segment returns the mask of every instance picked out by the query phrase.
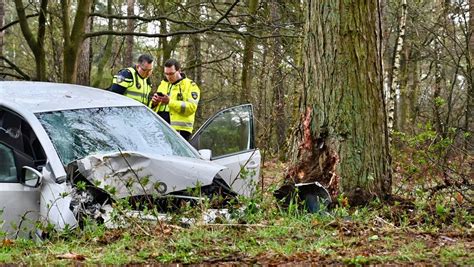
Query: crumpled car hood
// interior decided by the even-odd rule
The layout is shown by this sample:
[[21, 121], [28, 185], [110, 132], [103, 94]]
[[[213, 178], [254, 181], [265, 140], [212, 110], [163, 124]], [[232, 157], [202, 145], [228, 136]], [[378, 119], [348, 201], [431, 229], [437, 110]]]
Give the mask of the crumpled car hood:
[[193, 188], [199, 185], [203, 186], [211, 184], [217, 173], [226, 167], [217, 164], [198, 159], [187, 158], [174, 156], [164, 156], [144, 154], [136, 152], [118, 152], [114, 153], [101, 155], [92, 155], [76, 161], [79, 172], [89, 181], [96, 186], [107, 191], [113, 191], [115, 197], [120, 198], [128, 196], [151, 194], [157, 194], [162, 195], [177, 191]]

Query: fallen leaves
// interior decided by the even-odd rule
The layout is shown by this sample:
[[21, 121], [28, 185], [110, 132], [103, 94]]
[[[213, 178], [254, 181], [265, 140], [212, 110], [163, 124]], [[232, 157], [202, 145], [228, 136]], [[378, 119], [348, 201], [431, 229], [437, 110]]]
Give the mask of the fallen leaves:
[[14, 245], [14, 240], [12, 240], [7, 238], [3, 240], [2, 241], [2, 247], [9, 247], [13, 245]]
[[86, 259], [84, 255], [72, 253], [64, 253], [66, 254], [57, 255], [56, 258], [59, 259], [68, 259], [73, 260], [82, 261]]
[[456, 193], [455, 198], [459, 205], [460, 203], [460, 205], [463, 204], [464, 198], [461, 193], [457, 192]]

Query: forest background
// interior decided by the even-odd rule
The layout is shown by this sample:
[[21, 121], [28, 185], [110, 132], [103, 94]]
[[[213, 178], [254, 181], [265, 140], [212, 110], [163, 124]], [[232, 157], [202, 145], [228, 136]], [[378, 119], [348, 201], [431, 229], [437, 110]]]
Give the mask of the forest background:
[[[362, 204], [367, 205], [379, 201], [392, 208], [383, 216], [377, 212], [379, 223], [401, 227], [426, 223], [436, 229], [457, 234], [436, 236], [448, 242], [460, 238], [454, 259], [472, 263], [472, 230], [473, 193], [472, 156], [474, 49], [473, 22], [474, 2], [465, 0], [407, 1], [380, 0], [369, 3], [354, 1], [285, 1], [275, 0], [217, 1], [195, 0], [182, 1], [146, 0], [8, 1], [0, 0], [0, 80], [32, 80], [83, 84], [105, 89], [111, 84], [112, 76], [119, 70], [134, 64], [139, 54], [149, 53], [156, 59], [152, 81], [156, 86], [162, 78], [163, 62], [172, 56], [182, 62], [184, 72], [200, 86], [202, 95], [197, 114], [198, 125], [215, 112], [225, 107], [243, 103], [253, 103], [255, 111], [258, 148], [262, 150], [265, 167], [261, 183], [265, 191], [279, 180], [304, 181], [318, 181], [329, 188], [339, 208]], [[356, 252], [344, 258], [350, 263], [370, 262], [374, 259]], [[337, 220], [336, 225], [329, 223], [324, 227], [334, 227], [343, 232], [351, 227]], [[380, 236], [370, 231], [364, 234], [376, 241]], [[187, 262], [177, 255], [169, 261]], [[327, 261], [341, 261], [337, 253]], [[432, 252], [436, 249], [425, 244], [423, 249]], [[284, 262], [296, 252], [285, 253]], [[203, 261], [193, 258], [189, 262]], [[396, 257], [389, 260], [404, 260]]]

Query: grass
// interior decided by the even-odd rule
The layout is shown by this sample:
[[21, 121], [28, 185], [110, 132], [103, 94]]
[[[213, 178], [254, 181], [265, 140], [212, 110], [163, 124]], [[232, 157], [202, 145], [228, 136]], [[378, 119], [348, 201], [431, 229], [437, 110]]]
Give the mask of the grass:
[[422, 226], [410, 227], [404, 226], [398, 227], [387, 221], [385, 225], [380, 225], [378, 210], [367, 209], [362, 212], [349, 211], [351, 218], [330, 216], [324, 217], [311, 214], [287, 214], [267, 220], [265, 224], [211, 225], [197, 225], [186, 228], [175, 227], [171, 232], [163, 233], [158, 225], [145, 228], [154, 235], [140, 235], [129, 229], [116, 230], [105, 230], [98, 225], [96, 232], [91, 225], [88, 231], [80, 233], [74, 232], [74, 236], [54, 238], [43, 243], [38, 243], [28, 240], [15, 240], [3, 243], [0, 247], [0, 263], [35, 264], [69, 264], [76, 259], [59, 259], [62, 254], [73, 253], [84, 257], [83, 263], [97, 264], [184, 263], [182, 264], [227, 262], [255, 264], [274, 264], [290, 262], [303, 262], [338, 263], [357, 265], [380, 263], [435, 263], [469, 265], [474, 263], [474, 258], [471, 254], [474, 247], [472, 229], [463, 228], [464, 233], [453, 234], [450, 229], [439, 229], [437, 233], [426, 232]]
[[[339, 207], [331, 211], [329, 215], [308, 214], [295, 205], [286, 210], [280, 209], [270, 193], [256, 198], [242, 200], [247, 208], [235, 222], [224, 222], [208, 225], [195, 224], [189, 227], [183, 227], [178, 224], [150, 225], [132, 225], [125, 229], [107, 229], [93, 223], [87, 224], [83, 231], [71, 230], [66, 233], [53, 235], [42, 243], [26, 240], [0, 240], [0, 264], [57, 265], [68, 265], [72, 263], [95, 264], [139, 264], [172, 263], [195, 264], [203, 263], [268, 264], [296, 263], [347, 264], [354, 265], [377, 264], [409, 264], [413, 263], [434, 264], [474, 265], [474, 217], [466, 208], [454, 205], [442, 198], [431, 201], [421, 192], [412, 202], [410, 208], [403, 202], [395, 202], [390, 205], [376, 200], [368, 206], [355, 208]], [[196, 211], [185, 214], [200, 213]]]

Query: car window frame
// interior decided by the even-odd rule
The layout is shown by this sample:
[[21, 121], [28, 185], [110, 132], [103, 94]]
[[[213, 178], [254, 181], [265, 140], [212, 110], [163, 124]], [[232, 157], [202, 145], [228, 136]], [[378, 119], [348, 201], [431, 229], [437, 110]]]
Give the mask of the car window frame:
[[249, 126], [249, 137], [250, 141], [249, 148], [247, 149], [234, 152], [217, 156], [211, 155], [211, 161], [221, 159], [223, 158], [241, 154], [256, 150], [255, 139], [255, 135], [254, 114], [253, 105], [249, 103], [243, 104], [222, 109], [217, 112], [212, 116], [206, 120], [203, 124], [193, 135], [190, 139], [189, 143], [197, 150], [202, 149], [207, 149], [205, 148], [198, 148], [198, 142], [200, 137], [205, 129], [207, 129], [210, 124], [218, 117], [229, 110], [236, 109], [242, 107], [249, 107], [250, 113], [249, 119], [250, 117]]
[[17, 164], [17, 160], [16, 158], [14, 149], [7, 144], [2, 141], [0, 141], [0, 147], [2, 146], [9, 150], [10, 150], [13, 161], [13, 164], [15, 168], [15, 181], [8, 181], [0, 179], [0, 184], [4, 184], [19, 183], [20, 181], [19, 172]]

